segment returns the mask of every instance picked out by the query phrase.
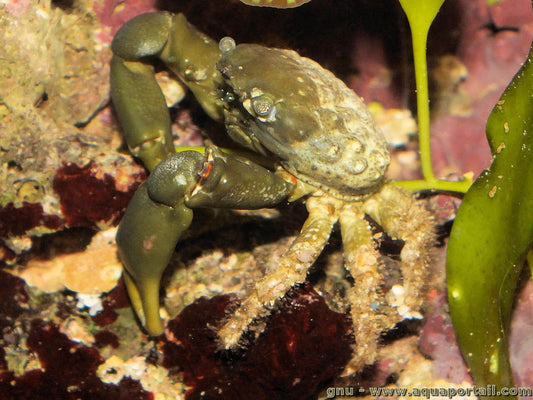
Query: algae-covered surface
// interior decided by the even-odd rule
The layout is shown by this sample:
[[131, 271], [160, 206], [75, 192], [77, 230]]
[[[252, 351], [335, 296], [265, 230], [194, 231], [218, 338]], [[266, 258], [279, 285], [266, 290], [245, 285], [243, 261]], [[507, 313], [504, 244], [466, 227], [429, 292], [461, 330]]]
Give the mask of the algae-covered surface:
[[103, 30], [94, 12], [87, 8], [90, 4], [62, 8], [50, 2], [9, 2], [2, 5], [0, 27], [2, 42], [0, 72], [1, 85], [0, 94], [2, 178], [2, 192], [0, 200], [1, 229], [3, 258], [9, 262], [32, 248], [31, 238], [70, 227], [84, 226], [92, 228], [110, 225], [116, 221], [144, 173], [129, 157], [118, 152], [121, 140], [113, 123], [109, 108], [104, 111], [108, 103], [109, 45], [101, 40]]
[[[253, 42], [294, 49], [329, 68], [366, 100], [394, 147], [390, 178], [417, 178], [416, 125], [411, 113], [413, 89], [407, 24], [395, 1], [328, 2], [317, 0], [287, 11], [248, 6], [237, 0], [118, 1], [114, 0], [33, 1], [5, 0], [0, 2], [0, 341], [0, 399], [72, 398], [186, 399], [243, 399], [253, 391], [255, 398], [286, 399], [331, 398], [331, 387], [353, 389], [359, 396], [378, 397], [367, 390], [371, 387], [470, 387], [472, 383], [458, 350], [447, 311], [443, 268], [446, 237], [459, 200], [442, 196], [431, 200], [441, 235], [441, 247], [436, 248], [423, 320], [407, 321], [382, 335], [377, 362], [356, 374], [340, 377], [345, 364], [349, 361], [352, 337], [342, 305], [336, 300], [343, 292], [343, 279], [334, 274], [342, 269], [340, 234], [335, 233], [304, 286], [292, 293], [292, 298], [265, 323], [265, 331], [246, 352], [223, 356], [214, 349], [214, 329], [225, 313], [279, 258], [305, 221], [305, 208], [300, 204], [250, 213], [207, 213], [196, 218], [194, 230], [178, 246], [164, 280], [164, 310], [172, 319], [164, 336], [149, 340], [132, 314], [120, 277], [121, 267], [116, 255], [115, 229], [131, 196], [147, 174], [127, 152], [109, 100], [110, 41], [118, 28], [131, 17], [149, 11], [184, 12], [190, 21], [213, 37], [233, 36], [237, 42]], [[439, 177], [471, 171], [476, 175], [491, 162], [484, 131], [489, 112], [527, 54], [533, 32], [533, 17], [529, 0], [503, 0], [490, 5], [484, 1], [446, 1], [430, 34], [430, 74], [433, 82], [432, 95], [434, 161]], [[533, 292], [530, 282], [522, 285], [511, 330], [511, 357], [517, 386], [533, 386], [531, 333]], [[206, 118], [189, 95], [171, 111], [176, 145], [200, 145], [206, 136], [223, 137], [223, 129]]]

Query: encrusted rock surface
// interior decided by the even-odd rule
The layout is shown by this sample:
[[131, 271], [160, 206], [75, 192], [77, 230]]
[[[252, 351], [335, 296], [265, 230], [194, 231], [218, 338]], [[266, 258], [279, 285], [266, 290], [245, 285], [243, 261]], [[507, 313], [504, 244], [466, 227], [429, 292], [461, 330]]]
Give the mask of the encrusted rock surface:
[[[191, 22], [215, 37], [231, 35], [239, 42], [256, 42], [295, 49], [332, 70], [369, 102], [378, 102], [377, 112], [386, 123], [414, 131], [407, 107], [411, 90], [408, 47], [404, 34], [407, 28], [397, 10], [388, 3], [359, 1], [334, 4], [317, 0], [290, 11], [248, 7], [237, 0], [151, 1], [88, 0], [60, 1], [0, 1], [0, 264], [0, 400], [66, 398], [138, 399], [199, 398], [206, 383], [191, 366], [191, 357], [200, 357], [213, 367], [205, 375], [239, 382], [251, 376], [259, 397], [268, 394], [276, 378], [274, 360], [291, 360], [266, 356], [273, 346], [231, 359], [208, 349], [196, 349], [196, 344], [213, 337], [207, 326], [194, 328], [195, 312], [207, 312], [214, 320], [222, 314], [230, 292], [239, 296], [267, 271], [269, 260], [283, 253], [306, 217], [302, 207], [296, 204], [279, 211], [219, 218], [219, 225], [207, 226], [213, 214], [198, 218], [199, 231], [181, 242], [164, 279], [166, 312], [172, 317], [186, 308], [187, 313], [170, 322], [166, 335], [150, 342], [140, 329], [130, 309], [121, 281], [108, 283], [109, 275], [93, 269], [116, 264], [113, 239], [90, 244], [99, 229], [104, 237], [118, 221], [129, 198], [146, 173], [122, 148], [122, 140], [109, 101], [108, 69], [111, 37], [121, 24], [139, 13], [158, 10], [184, 11]], [[478, 172], [491, 160], [484, 139], [484, 124], [493, 104], [526, 55], [533, 31], [530, 0], [502, 0], [488, 7], [486, 0], [446, 2], [430, 37], [430, 64], [436, 65], [439, 105], [433, 126], [434, 159], [440, 174]], [[447, 312], [443, 268], [444, 250], [438, 251], [422, 324], [405, 323], [384, 335], [378, 361], [355, 376], [337, 378], [338, 372], [329, 372], [310, 384], [310, 398], [327, 398], [327, 387], [349, 387], [370, 398], [368, 387], [465, 387], [472, 385], [457, 348]], [[326, 311], [317, 294], [306, 288], [286, 308], [270, 318], [275, 322], [256, 346], [275, 343], [280, 352], [310, 339], [290, 323], [326, 329], [309, 309], [342, 317], [336, 298], [345, 291], [335, 274], [334, 265], [342, 266], [340, 237], [335, 234], [308, 279], [333, 311]], [[511, 355], [517, 386], [532, 386], [531, 359], [531, 283], [526, 283], [518, 301], [511, 333]], [[179, 144], [202, 143], [201, 132], [220, 134], [220, 129], [202, 117], [193, 101], [188, 97], [172, 114]], [[397, 135], [389, 176], [411, 178], [418, 173], [416, 145], [409, 135]], [[281, 381], [282, 399], [303, 394], [301, 377], [294, 375], [293, 386]], [[439, 198], [440, 222], [454, 216], [455, 200]], [[341, 328], [337, 356], [327, 364], [337, 366], [346, 361], [343, 347], [346, 333]], [[177, 346], [190, 347], [185, 359], [171, 359], [168, 353]], [[314, 360], [298, 358], [292, 361], [321, 363], [330, 355], [316, 351]], [[188, 342], [176, 343], [178, 326]], [[97, 285], [93, 276], [104, 278]]]

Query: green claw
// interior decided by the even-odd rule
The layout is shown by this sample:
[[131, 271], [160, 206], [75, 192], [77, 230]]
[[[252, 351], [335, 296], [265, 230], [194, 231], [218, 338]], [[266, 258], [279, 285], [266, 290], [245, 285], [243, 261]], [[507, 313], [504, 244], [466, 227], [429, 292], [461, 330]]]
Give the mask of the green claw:
[[111, 96], [125, 135], [126, 141], [132, 154], [141, 159], [143, 163], [150, 171], [170, 154], [174, 152], [171, 130], [171, 123], [163, 94], [155, 78], [154, 68], [148, 61], [149, 57], [157, 57], [167, 65], [194, 94], [208, 115], [215, 119], [222, 119], [222, 107], [217, 94], [216, 83], [220, 76], [216, 68], [216, 62], [220, 56], [220, 51], [216, 42], [208, 38], [188, 23], [182, 14], [174, 15], [166, 13], [150, 13], [140, 15], [127, 22], [116, 34], [111, 45], [114, 55], [111, 61]]
[[159, 288], [162, 274], [169, 262], [175, 246], [183, 231], [188, 228], [192, 220], [193, 212], [182, 203], [173, 207], [155, 202], [149, 197], [145, 183], [138, 190], [132, 200], [120, 225], [117, 235], [117, 242], [120, 257], [123, 263], [125, 271], [125, 283], [133, 306], [142, 323], [150, 335], [157, 335], [161, 333], [163, 328], [159, 314]]
[[148, 170], [153, 170], [166, 156], [174, 151], [170, 127], [171, 123], [165, 100], [160, 88], [155, 79], [153, 66], [139, 62], [128, 62], [118, 56], [114, 56], [111, 61], [111, 94], [116, 112], [126, 135], [126, 141], [132, 154], [141, 159]]
[[137, 191], [127, 209], [117, 233], [117, 243], [125, 271], [124, 278], [133, 307], [147, 331], [151, 335], [158, 335], [164, 330], [159, 313], [159, 291], [161, 277], [183, 232], [189, 227], [192, 220], [194, 208], [211, 207], [245, 208], [249, 209], [271, 207], [278, 204], [290, 195], [293, 185], [268, 170], [241, 157], [226, 154], [213, 147], [207, 147], [205, 155], [195, 151], [186, 151], [173, 154], [157, 166], [146, 182]]

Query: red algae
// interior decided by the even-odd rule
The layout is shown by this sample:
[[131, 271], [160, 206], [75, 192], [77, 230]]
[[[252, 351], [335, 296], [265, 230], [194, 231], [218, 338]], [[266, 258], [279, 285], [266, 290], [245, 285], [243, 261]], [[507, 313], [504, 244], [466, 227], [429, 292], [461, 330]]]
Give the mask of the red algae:
[[97, 367], [104, 361], [96, 348], [87, 346], [71, 341], [67, 336], [60, 332], [58, 326], [35, 318], [31, 324], [26, 346], [37, 355], [42, 369], [31, 370], [16, 378], [13, 373], [2, 368], [0, 372], [0, 400], [17, 399], [30, 399], [34, 400], [47, 399], [62, 399], [71, 400], [83, 398], [118, 400], [124, 399], [133, 400], [152, 400], [154, 395], [145, 391], [139, 382], [130, 378], [123, 378], [118, 385], [106, 384], [99, 379], [96, 374]]
[[25, 309], [29, 298], [25, 288], [25, 283], [22, 279], [8, 273], [0, 269], [0, 331], [11, 324]]
[[118, 309], [130, 307], [129, 299], [128, 299], [124, 285], [123, 279], [120, 279], [118, 285], [105, 296], [102, 302], [103, 310], [91, 317], [94, 323], [100, 327], [109, 325], [116, 321], [118, 314], [115, 310]]
[[63, 221], [60, 217], [53, 215], [48, 215], [44, 213], [42, 205], [38, 203], [23, 202], [22, 207], [15, 207], [12, 202], [0, 207], [0, 237], [6, 237], [10, 235], [20, 236], [32, 229], [41, 226], [55, 230], [62, 226]]
[[102, 301], [103, 310], [99, 312], [95, 315], [91, 317], [93, 321], [96, 325], [101, 327], [109, 325], [116, 321], [118, 317], [118, 313], [114, 309], [107, 301]]
[[108, 345], [115, 349], [119, 347], [119, 337], [112, 332], [104, 330], [103, 330], [96, 332], [94, 335], [96, 341], [96, 345], [101, 348], [102, 347], [104, 347]]
[[62, 213], [65, 217], [69, 226], [81, 226], [94, 228], [98, 222], [108, 222], [116, 224], [137, 188], [138, 184], [132, 186], [126, 191], [117, 190], [115, 178], [109, 174], [97, 174], [92, 161], [82, 167], [72, 163], [65, 164], [57, 170], [53, 185], [54, 191], [59, 195]]
[[311, 398], [330, 380], [338, 376], [350, 358], [353, 339], [351, 332], [351, 322], [346, 315], [330, 311], [323, 299], [309, 286], [305, 285], [295, 290], [291, 300], [286, 302], [280, 309], [266, 320], [266, 329], [250, 346], [246, 351], [238, 354], [216, 351], [216, 331], [212, 328], [218, 325], [225, 316], [228, 308], [234, 308], [235, 298], [227, 295], [217, 296], [211, 299], [202, 298], [186, 308], [177, 318], [169, 322], [166, 341], [163, 347], [164, 358], [163, 365], [167, 368], [178, 367], [183, 370], [184, 383], [191, 387], [186, 393], [186, 399], [247, 399], [253, 392], [255, 399], [290, 400]]

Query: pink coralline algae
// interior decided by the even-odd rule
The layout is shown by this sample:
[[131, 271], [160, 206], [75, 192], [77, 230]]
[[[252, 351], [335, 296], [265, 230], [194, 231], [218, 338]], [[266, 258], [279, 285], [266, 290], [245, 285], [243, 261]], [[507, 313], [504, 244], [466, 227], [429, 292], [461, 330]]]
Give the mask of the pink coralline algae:
[[292, 299], [266, 320], [266, 329], [246, 350], [239, 354], [217, 351], [215, 328], [225, 316], [228, 309], [235, 307], [235, 299], [229, 295], [218, 296], [211, 299], [201, 298], [189, 306], [175, 319], [169, 322], [163, 347], [164, 357], [163, 365], [170, 369], [177, 367], [183, 370], [184, 383], [190, 387], [186, 394], [186, 399], [230, 399], [234, 400], [250, 398], [250, 392], [256, 400], [296, 399], [300, 400], [311, 398], [331, 379], [338, 376], [350, 358], [353, 339], [351, 332], [351, 322], [346, 315], [330, 311], [323, 299], [308, 285], [295, 290]]

